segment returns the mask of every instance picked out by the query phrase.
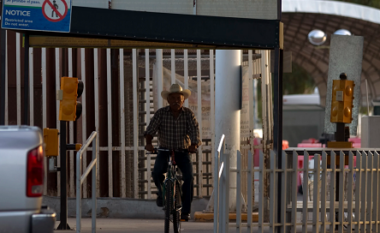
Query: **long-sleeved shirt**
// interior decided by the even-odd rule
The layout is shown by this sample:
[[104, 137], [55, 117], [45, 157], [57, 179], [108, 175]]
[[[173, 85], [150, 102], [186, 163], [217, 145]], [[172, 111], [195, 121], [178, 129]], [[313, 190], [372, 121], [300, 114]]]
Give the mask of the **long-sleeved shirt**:
[[154, 136], [158, 131], [159, 146], [163, 148], [172, 149], [187, 149], [192, 144], [201, 145], [199, 134], [199, 126], [194, 114], [189, 108], [183, 107], [182, 108], [177, 118], [174, 117], [170, 109], [170, 105], [159, 109], [154, 115], [149, 124], [144, 134]]

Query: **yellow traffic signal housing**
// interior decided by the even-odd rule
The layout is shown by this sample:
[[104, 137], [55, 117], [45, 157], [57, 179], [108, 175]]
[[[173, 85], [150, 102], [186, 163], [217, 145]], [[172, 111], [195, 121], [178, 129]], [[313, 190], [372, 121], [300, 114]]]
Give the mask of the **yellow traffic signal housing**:
[[58, 130], [56, 129], [43, 128], [43, 134], [45, 146], [45, 156], [49, 157], [52, 156], [58, 156]]
[[78, 93], [77, 95], [78, 87], [78, 78], [66, 77], [62, 77], [61, 79], [61, 83], [62, 99], [60, 100], [59, 119], [59, 120], [64, 121], [75, 121], [76, 119], [76, 109], [77, 101]]
[[355, 86], [354, 81], [348, 80], [333, 80], [332, 96], [331, 109], [331, 114], [330, 121], [333, 123], [351, 123], [352, 119], [353, 100], [354, 86]]

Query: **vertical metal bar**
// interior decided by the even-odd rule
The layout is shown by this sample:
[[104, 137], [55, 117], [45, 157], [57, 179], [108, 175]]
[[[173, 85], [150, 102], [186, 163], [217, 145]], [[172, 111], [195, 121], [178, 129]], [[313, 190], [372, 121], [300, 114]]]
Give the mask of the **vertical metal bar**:
[[277, 192], [276, 187], [277, 182], [276, 181], [276, 167], [277, 169], [276, 162], [276, 155], [274, 150], [271, 150], [270, 153], [270, 192], [269, 190], [270, 195], [269, 212], [269, 214], [270, 232], [274, 233], [276, 228], [275, 223], [276, 225], [276, 217], [277, 209], [276, 196]]
[[[99, 123], [100, 125], [99, 118], [99, 75], [98, 48], [94, 48], [94, 85], [95, 113], [95, 128], [98, 133], [99, 131]], [[100, 191], [99, 186], [100, 182], [99, 175], [96, 180], [96, 188], [97, 186], [96, 192], [96, 196], [100, 196]], [[97, 136], [95, 145], [97, 146], [96, 151], [97, 155], [96, 155], [98, 158], [99, 150], [99, 136]], [[97, 161], [96, 166], [96, 174], [98, 173], [99, 169], [99, 164]], [[91, 194], [94, 195], [94, 193]]]
[[353, 217], [352, 213], [353, 209], [353, 182], [354, 166], [353, 155], [352, 151], [349, 151], [349, 170], [348, 174], [347, 193], [347, 207], [348, 219], [347, 219], [349, 223], [348, 226], [348, 233], [352, 233], [353, 226], [352, 221], [353, 223]]
[[60, 121], [61, 128], [60, 137], [60, 158], [61, 162], [60, 171], [61, 176], [60, 177], [61, 188], [60, 197], [60, 224], [57, 229], [70, 229], [70, 228], [67, 223], [68, 214], [67, 189], [67, 162], [66, 151], [67, 135], [66, 133], [67, 121]]
[[314, 223], [313, 229], [313, 233], [319, 233], [320, 223], [319, 224], [320, 204], [320, 194], [319, 196], [320, 188], [320, 184], [319, 186], [320, 180], [320, 154], [315, 154], [314, 157], [314, 167], [315, 171], [314, 174], [313, 201], [313, 225]]
[[[84, 88], [83, 91], [81, 98], [82, 106], [82, 115], [81, 119], [82, 123], [82, 142], [85, 142], [87, 139], [87, 124], [86, 103], [86, 88]], [[86, 62], [85, 53], [85, 49], [81, 48], [81, 80], [83, 83], [85, 87], [86, 85], [86, 65], [85, 67]], [[83, 184], [83, 198], [87, 198], [88, 193], [87, 190], [87, 179], [84, 179]], [[88, 153], [84, 152], [85, 154], [82, 159], [82, 166], [86, 167], [87, 165], [87, 154]]]
[[33, 51], [34, 53], [33, 48], [29, 48], [29, 88], [29, 107], [30, 105], [29, 112], [29, 122], [32, 127], [34, 124], [34, 78], [33, 71], [34, 73], [33, 64], [34, 60]]
[[[96, 168], [92, 168], [92, 233], [96, 233], [96, 218], [97, 206], [96, 197], [98, 196], [94, 195], [94, 194], [99, 191], [98, 184], [99, 184], [98, 179], [98, 169]], [[93, 140], [92, 145], [93, 145], [92, 148], [93, 153], [92, 154], [92, 161], [96, 160], [96, 164], [100, 163], [99, 162], [99, 147], [98, 142], [99, 144], [98, 137], [99, 137], [97, 133], [96, 137], [97, 138]]]
[[367, 202], [367, 194], [366, 196], [367, 190], [367, 186], [368, 170], [367, 172], [368, 164], [367, 159], [368, 154], [367, 153], [363, 151], [362, 156], [362, 166], [364, 173], [363, 175], [362, 173], [362, 187], [360, 190], [362, 193], [362, 199], [361, 206], [362, 204], [361, 213], [363, 221], [362, 231], [365, 232], [367, 227], [366, 224], [367, 216], [366, 212]]
[[134, 154], [133, 159], [134, 179], [134, 198], [138, 198], [138, 108], [137, 103], [138, 105], [137, 88], [137, 56], [136, 49], [132, 50], [133, 72], [133, 125], [134, 123], [133, 130], [133, 140]]
[[308, 167], [309, 159], [309, 154], [305, 149], [304, 154], [304, 164], [303, 170], [304, 168], [303, 175], [303, 199], [303, 213], [302, 226], [302, 230], [303, 232], [307, 232], [307, 228], [308, 212], [308, 202], [309, 192], [308, 183], [309, 165]]
[[263, 233], [264, 231], [264, 225], [263, 227], [264, 221], [264, 179], [266, 175], [265, 172], [264, 162], [264, 158], [262, 150], [260, 150], [259, 163], [260, 170], [259, 175], [259, 199], [258, 203], [259, 207], [258, 206], [259, 212], [259, 225], [258, 229], [260, 233]]
[[213, 193], [214, 201], [214, 233], [218, 233], [218, 229], [219, 213], [219, 175], [218, 177], [219, 169], [219, 157], [220, 153], [219, 151], [215, 151], [214, 154], [214, 158], [215, 164], [213, 168], [214, 168], [214, 177], [213, 181], [214, 189]]
[[[201, 142], [202, 140], [202, 103], [201, 74], [201, 52], [198, 48], [197, 53], [197, 103], [197, 115], [199, 127], [199, 132]], [[198, 182], [197, 180], [198, 186], [198, 197], [201, 198], [202, 196], [203, 180], [202, 165], [203, 159], [202, 146], [201, 144], [198, 148]]]
[[[70, 172], [69, 170], [70, 178], [69, 182], [70, 186], [69, 193], [69, 197], [74, 197], [75, 193], [74, 176], [75, 172], [74, 174], [74, 151], [70, 150], [69, 152], [70, 166]], [[68, 48], [68, 75], [69, 77], [73, 77], [73, 69], [72, 52], [72, 48]], [[69, 123], [69, 143], [72, 144], [74, 143], [74, 123], [75, 122], [71, 121]]]
[[237, 180], [236, 187], [236, 231], [237, 233], [241, 233], [241, 196], [242, 198], [241, 191], [241, 154], [239, 150], [237, 150], [237, 172], [236, 176]]
[[[184, 88], [187, 89], [188, 89], [188, 78], [189, 80], [188, 71], [188, 50], [186, 49], [184, 49]], [[186, 107], [190, 107], [189, 106], [188, 100], [185, 100], [184, 106]]]
[[[211, 136], [210, 134], [211, 142], [211, 154], [215, 154], [215, 122], [215, 88], [214, 69], [214, 51], [210, 49], [209, 53], [209, 57], [210, 71], [209, 69], [210, 75], [210, 128]], [[215, 166], [215, 161], [213, 158], [211, 161], [211, 167]], [[217, 175], [218, 174], [215, 173], [214, 172], [213, 176], [214, 180]], [[187, 58], [187, 53], [186, 56]]]
[[172, 84], [176, 83], [175, 68], [175, 49], [171, 49], [171, 84]]
[[336, 214], [335, 207], [335, 203], [336, 197], [335, 199], [336, 179], [336, 155], [334, 151], [331, 151], [330, 154], [331, 161], [330, 163], [331, 167], [330, 184], [330, 221], [331, 223], [330, 228], [330, 232], [334, 233], [335, 231], [335, 212]]
[[248, 50], [248, 68], [249, 84], [249, 88], [252, 88], [250, 92], [249, 90], [249, 104], [250, 102], [249, 108], [249, 112], [250, 120], [249, 129], [252, 130], [254, 129], [254, 120], [256, 120], [255, 115], [255, 107], [256, 103], [254, 98], [256, 90], [254, 87], [253, 82], [254, 82], [253, 77], [253, 73], [252, 54], [252, 50]]
[[338, 231], [339, 233], [343, 233], [344, 227], [343, 228], [344, 216], [344, 171], [345, 159], [345, 155], [343, 151], [340, 151], [340, 161], [339, 168], [340, 166], [339, 175], [339, 201], [338, 222], [339, 220]]
[[[47, 124], [47, 114], [46, 97], [47, 93], [46, 80], [46, 48], [42, 48], [41, 51], [41, 63], [42, 87], [42, 124], [43, 128], [46, 128]], [[47, 193], [47, 169], [44, 169], [44, 195], [48, 194]], [[45, 166], [47, 163], [47, 159], [45, 155], [44, 157], [44, 162]]]
[[328, 159], [327, 154], [325, 150], [323, 150], [322, 153], [322, 174], [321, 193], [321, 221], [322, 219], [321, 233], [326, 233], [326, 220], [327, 222], [326, 213], [326, 205], [327, 199], [326, 195], [327, 175], [327, 161]]
[[283, 191], [280, 203], [281, 205], [278, 206], [279, 210], [280, 212], [281, 210], [281, 221], [280, 223], [282, 224], [281, 229], [280, 229], [282, 233], [285, 233], [287, 228], [286, 225], [287, 222], [286, 217], [286, 210], [287, 190], [287, 180], [287, 175], [288, 177], [287, 170], [287, 155], [283, 150], [282, 153], [282, 172], [281, 170], [278, 172], [283, 173], [281, 177], [281, 183], [282, 191]]
[[119, 62], [120, 90], [120, 125], [121, 129], [120, 131], [121, 149], [120, 158], [121, 164], [120, 175], [121, 197], [125, 198], [126, 196], [126, 161], [125, 140], [125, 110], [124, 95], [125, 91], [124, 90], [124, 49], [119, 49]]
[[7, 38], [6, 40], [7, 34], [5, 29], [0, 29], [1, 31], [1, 40], [0, 38], [1, 45], [1, 49], [0, 47], [1, 53], [1, 62], [2, 60], [1, 67], [1, 74], [0, 81], [1, 79], [0, 86], [0, 101], [1, 99], [0, 106], [0, 125], [7, 125], [7, 123], [5, 120], [5, 116], [7, 115], [8, 111], [7, 106], [6, 108], [7, 102], [7, 78], [6, 74], [7, 58]]
[[[60, 52], [59, 48], [55, 48], [55, 69], [56, 91], [59, 90], [60, 90], [60, 61]], [[56, 102], [56, 126], [58, 130], [58, 132], [61, 132], [60, 125], [59, 116], [59, 104], [60, 103]], [[57, 193], [60, 193], [61, 184], [60, 183], [60, 176], [61, 176], [60, 172], [57, 172]], [[57, 167], [60, 167], [61, 163], [60, 154], [57, 158]]]
[[219, 210], [218, 215], [219, 213], [219, 227], [218, 227], [221, 233], [223, 233], [225, 225], [224, 227], [224, 223], [225, 211], [226, 208], [224, 204], [225, 202], [225, 177], [224, 175], [226, 162], [225, 164], [225, 157], [226, 157], [224, 153], [220, 153], [219, 155], [220, 157], [221, 169], [223, 169], [220, 176], [219, 177], [219, 198], [218, 207], [220, 207]]
[[81, 201], [81, 184], [82, 166], [81, 168], [82, 162], [82, 156], [80, 152], [77, 152], [76, 157], [76, 226], [76, 232], [79, 233], [81, 232], [81, 217], [82, 213], [81, 212], [82, 208]]
[[16, 33], [16, 86], [17, 84], [16, 88], [17, 110], [17, 125], [21, 125], [21, 68], [20, 55], [21, 57], [20, 50], [20, 33]]
[[355, 185], [355, 222], [356, 220], [355, 232], [358, 233], [360, 232], [360, 225], [361, 227], [360, 220], [361, 222], [360, 210], [361, 204], [360, 206], [361, 198], [361, 188], [362, 168], [362, 155], [358, 150], [356, 153], [356, 166]]
[[253, 164], [253, 155], [250, 149], [248, 152], [248, 163], [247, 180], [248, 184], [247, 201], [247, 233], [252, 233], [253, 228], [252, 227], [252, 209], [253, 205], [252, 201], [253, 195], [252, 191], [253, 191], [252, 185], [253, 183], [253, 170], [252, 172]]
[[111, 73], [111, 49], [107, 49], [106, 51], [107, 67], [107, 109], [108, 131], [108, 162], [108, 189], [109, 197], [113, 197], [113, 171], [112, 150], [112, 93], [111, 78], [112, 80]]
[[[272, 114], [269, 118], [274, 120], [273, 130], [274, 150], [276, 150], [277, 159], [277, 163], [278, 169], [281, 169], [282, 163], [282, 105], [283, 101], [282, 86], [282, 73], [283, 69], [282, 65], [283, 55], [283, 50], [275, 47], [275, 56], [274, 75], [273, 73], [274, 78], [274, 82], [273, 86], [274, 90], [274, 105], [272, 109], [271, 102], [270, 100], [269, 105]], [[281, 185], [281, 173], [278, 173], [278, 180], [277, 187], [278, 191], [277, 195], [278, 205], [281, 206], [281, 197], [283, 193]], [[281, 218], [281, 214], [278, 210], [277, 215], [277, 219], [280, 223]], [[269, 87], [270, 96], [271, 98], [272, 94], [271, 92], [273, 90]], [[277, 232], [281, 232], [279, 228]], [[270, 83], [272, 79], [269, 79]], [[271, 87], [272, 85], [268, 86]]]
[[372, 196], [373, 192], [373, 165], [374, 161], [373, 158], [373, 154], [370, 150], [368, 153], [368, 169], [370, 169], [368, 173], [368, 190], [366, 190], [368, 196], [367, 199], [367, 212], [369, 224], [367, 227], [367, 231], [372, 231], [372, 216], [373, 200]]
[[[150, 122], [150, 108], [151, 110], [150, 103], [150, 79], [149, 60], [149, 49], [145, 49], [145, 78], [146, 98], [146, 121], [147, 123]], [[147, 159], [147, 179], [148, 181], [147, 188], [148, 196], [147, 194], [148, 199], [151, 199], [151, 155], [149, 152], [147, 155], [146, 153]]]
[[223, 204], [225, 208], [224, 211], [224, 231], [227, 232], [229, 228], [229, 204], [230, 188], [231, 190], [230, 183], [230, 176], [229, 178], [230, 172], [230, 168], [231, 162], [230, 164], [231, 155], [232, 151], [230, 150], [229, 149], [228, 153], [224, 153], [225, 159], [224, 174], [225, 186], [225, 193], [224, 195], [225, 201]]
[[292, 166], [293, 170], [292, 187], [292, 204], [291, 209], [292, 227], [292, 233], [296, 233], [297, 229], [297, 203], [298, 177], [299, 173], [298, 168], [298, 153], [294, 150], [292, 154], [292, 162], [293, 160]]
[[374, 203], [374, 220], [376, 221], [374, 229], [375, 232], [379, 232], [380, 228], [379, 227], [379, 197], [380, 193], [379, 186], [380, 179], [379, 174], [379, 155], [377, 151], [374, 151], [375, 163], [374, 162], [375, 172], [375, 178], [374, 182], [375, 186]]
[[[4, 116], [2, 115], [1, 114], [0, 119], [3, 117], [4, 117], [4, 124], [7, 125], [8, 125], [8, 116], [9, 118], [8, 112], [9, 114], [8, 107], [9, 106], [8, 99], [8, 53], [7, 44], [8, 46], [7, 30], [1, 29], [1, 35], [2, 39], [0, 40], [5, 42], [5, 44], [4, 45], [2, 41], [2, 46], [1, 51], [2, 61], [5, 61], [5, 68], [3, 65], [2, 72], [2, 79], [4, 76], [4, 85], [1, 85], [2, 87], [4, 86], [4, 92], [1, 91], [1, 93], [4, 93], [4, 98], [1, 98], [5, 101], [2, 103], [4, 106]], [[2, 120], [0, 120], [0, 125], [1, 123], [2, 125]], [[4, 55], [4, 49], [5, 51], [5, 58]], [[5, 39], [4, 37], [5, 35]]]
[[[28, 103], [29, 91], [29, 66], [29, 35], [28, 33], [24, 33], [24, 79], [24, 110], [22, 124], [27, 125], [29, 124], [29, 101]], [[18, 56], [21, 56], [21, 54], [18, 54]], [[21, 70], [21, 65], [20, 68]]]
[[[158, 83], [157, 89], [158, 93], [161, 93], [163, 89], [163, 50], [161, 49], [156, 49], [156, 58], [157, 74], [157, 78], [158, 80], [157, 85]], [[163, 107], [163, 99], [161, 98], [160, 97], [157, 101], [158, 104], [157, 109]]]

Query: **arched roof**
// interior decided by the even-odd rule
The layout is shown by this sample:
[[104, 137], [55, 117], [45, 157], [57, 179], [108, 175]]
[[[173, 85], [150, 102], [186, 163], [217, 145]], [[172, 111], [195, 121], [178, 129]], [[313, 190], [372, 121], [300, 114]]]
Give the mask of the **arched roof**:
[[[329, 54], [329, 49], [330, 37], [337, 29], [347, 29], [354, 35], [363, 36], [364, 40], [363, 57], [361, 83], [361, 92], [363, 97], [367, 94], [366, 93], [365, 78], [368, 82], [369, 100], [380, 99], [380, 10], [374, 8], [348, 3], [333, 1], [299, 0], [282, 0], [282, 22], [284, 22], [284, 50], [288, 51], [292, 51], [292, 58], [295, 63], [301, 66], [312, 75], [318, 87], [321, 98], [321, 104], [325, 104], [327, 85]], [[308, 33], [314, 29], [319, 29], [325, 32], [327, 36], [327, 41], [321, 48], [308, 43]], [[361, 103], [366, 102], [366, 98], [362, 99]]]

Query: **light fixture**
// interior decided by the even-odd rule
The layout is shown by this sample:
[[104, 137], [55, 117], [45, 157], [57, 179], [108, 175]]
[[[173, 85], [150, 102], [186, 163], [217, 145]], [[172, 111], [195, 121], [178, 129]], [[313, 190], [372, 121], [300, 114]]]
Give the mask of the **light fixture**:
[[322, 31], [317, 29], [313, 30], [312, 30], [308, 35], [309, 42], [314, 45], [320, 45], [324, 44], [327, 38], [326, 33]]
[[346, 35], [350, 36], [351, 34], [351, 32], [345, 29], [340, 29], [334, 32], [335, 35]]

